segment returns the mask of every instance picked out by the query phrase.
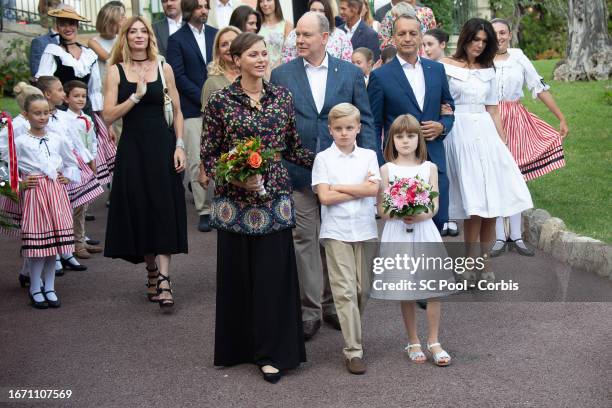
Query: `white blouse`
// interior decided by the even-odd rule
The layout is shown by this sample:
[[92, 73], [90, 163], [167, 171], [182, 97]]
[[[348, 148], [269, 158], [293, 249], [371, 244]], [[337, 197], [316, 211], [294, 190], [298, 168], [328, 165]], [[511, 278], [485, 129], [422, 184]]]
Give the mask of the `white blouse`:
[[450, 92], [456, 105], [497, 105], [498, 103], [496, 80], [495, 71], [493, 68], [478, 69], [467, 69], [444, 63], [444, 67], [448, 78]]
[[75, 58], [63, 48], [56, 44], [48, 44], [46, 47], [42, 56], [38, 71], [34, 77], [38, 78], [41, 76], [52, 76], [57, 69], [57, 65], [55, 61], [55, 56], [59, 57], [64, 66], [73, 67], [76, 78], [82, 78], [90, 74], [88, 85], [88, 97], [91, 103], [93, 111], [102, 111], [103, 107], [103, 98], [101, 86], [100, 70], [98, 64], [97, 54], [89, 48], [81, 46], [82, 53], [78, 60]]
[[91, 117], [81, 112], [81, 114], [77, 114], [68, 109], [62, 117], [61, 120], [65, 120], [64, 127], [66, 130], [65, 136], [71, 141], [72, 145], [84, 162], [88, 163], [95, 159], [97, 155], [97, 136], [96, 138], [94, 123]]
[[497, 84], [497, 91], [499, 100], [510, 101], [515, 101], [520, 99], [524, 96], [522, 87], [527, 86], [532, 93], [534, 99], [542, 92], [550, 88], [543, 80], [543, 79], [537, 72], [531, 61], [527, 58], [521, 49], [515, 48], [508, 48], [508, 59], [501, 61], [495, 61]]
[[49, 132], [43, 137], [36, 137], [27, 132], [22, 137], [16, 138], [15, 143], [16, 151], [18, 159], [18, 167], [22, 176], [37, 174], [45, 175], [54, 180], [58, 178], [58, 173], [60, 173], [72, 182], [80, 182], [80, 173], [77, 161], [66, 138], [60, 135]]

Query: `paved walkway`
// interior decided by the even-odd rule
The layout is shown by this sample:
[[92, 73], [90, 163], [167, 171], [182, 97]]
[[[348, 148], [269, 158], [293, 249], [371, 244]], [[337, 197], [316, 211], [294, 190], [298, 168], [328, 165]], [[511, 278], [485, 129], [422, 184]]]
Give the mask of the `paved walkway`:
[[[26, 292], [18, 286], [17, 275], [22, 261], [17, 257], [19, 242], [0, 236], [0, 405], [22, 407], [44, 405], [40, 403], [8, 403], [8, 388], [41, 388], [72, 389], [72, 399], [46, 405], [85, 407], [400, 407], [610, 407], [612, 303], [612, 283], [591, 273], [573, 271], [538, 254], [535, 258], [523, 258], [514, 253], [498, 258], [498, 268], [521, 283], [520, 300], [561, 299], [582, 301], [550, 302], [473, 302], [487, 298], [487, 294], [467, 293], [443, 306], [441, 340], [453, 358], [453, 365], [441, 369], [430, 364], [412, 365], [401, 350], [406, 343], [397, 303], [370, 300], [364, 319], [364, 345], [368, 372], [361, 377], [348, 374], [343, 365], [341, 334], [326, 325], [307, 345], [308, 362], [286, 376], [275, 386], [263, 381], [254, 365], [243, 365], [223, 369], [213, 367], [215, 299], [215, 233], [201, 234], [194, 228], [196, 215], [189, 211], [190, 255], [177, 256], [173, 263], [176, 305], [173, 314], [161, 314], [158, 306], [145, 301], [145, 267], [96, 257], [88, 262], [87, 272], [67, 272], [56, 284], [63, 306], [58, 310], [34, 310], [28, 304]], [[87, 224], [90, 236], [103, 238], [106, 212], [102, 202], [92, 209], [98, 220]], [[419, 311], [421, 339], [425, 341], [424, 315]]]

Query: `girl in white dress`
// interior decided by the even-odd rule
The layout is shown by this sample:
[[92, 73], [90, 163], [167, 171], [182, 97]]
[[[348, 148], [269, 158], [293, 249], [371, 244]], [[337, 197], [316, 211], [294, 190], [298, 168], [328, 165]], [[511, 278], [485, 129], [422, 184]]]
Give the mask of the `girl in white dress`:
[[[426, 143], [422, 134], [419, 122], [413, 116], [406, 114], [396, 118], [390, 128], [388, 141], [385, 147], [384, 156], [387, 163], [381, 167], [382, 184], [378, 197], [378, 214], [386, 220], [381, 239], [380, 258], [384, 260], [393, 259], [397, 256], [414, 258], [445, 259], [447, 255], [440, 234], [432, 219], [437, 211], [438, 197], [434, 199], [435, 211], [399, 219], [390, 217], [384, 212], [382, 204], [383, 192], [395, 178], [412, 178], [418, 175], [424, 181], [432, 186], [434, 191], [438, 191], [438, 174], [436, 165], [427, 160]], [[397, 265], [377, 273], [373, 281], [371, 297], [375, 298], [401, 301], [401, 311], [409, 341], [405, 349], [411, 361], [423, 364], [427, 359], [422, 351], [417, 331], [415, 301], [429, 299], [427, 303], [428, 335], [427, 348], [432, 354], [434, 363], [439, 366], [449, 365], [451, 359], [447, 352], [442, 349], [438, 339], [441, 304], [438, 298], [454, 292], [440, 287], [441, 282], [454, 282], [453, 271], [426, 267], [408, 271]], [[419, 282], [435, 282], [435, 288], [420, 289]], [[400, 290], [389, 290], [384, 284], [402, 284], [404, 289]], [[410, 288], [410, 283], [416, 286]]]
[[[509, 216], [533, 207], [529, 191], [515, 161], [506, 145], [506, 135], [500, 121], [495, 75], [493, 60], [497, 50], [497, 40], [492, 26], [487, 20], [472, 18], [461, 29], [456, 52], [452, 57], [442, 59], [449, 79], [449, 88], [455, 102], [455, 121], [452, 130], [444, 140], [449, 180], [449, 219], [464, 219], [464, 234], [469, 256], [474, 256], [479, 242], [482, 255], [495, 239], [495, 217]], [[493, 281], [495, 277], [493, 272], [488, 271], [481, 274], [481, 279]], [[474, 271], [466, 271], [464, 277], [469, 280], [477, 279]]]
[[98, 13], [96, 20], [96, 31], [100, 34], [88, 40], [88, 47], [92, 49], [97, 55], [101, 81], [102, 85], [104, 85], [106, 74], [106, 67], [107, 61], [110, 57], [112, 49], [116, 41], [120, 28], [126, 19], [125, 12], [125, 7], [121, 1], [114, 0], [105, 4]]

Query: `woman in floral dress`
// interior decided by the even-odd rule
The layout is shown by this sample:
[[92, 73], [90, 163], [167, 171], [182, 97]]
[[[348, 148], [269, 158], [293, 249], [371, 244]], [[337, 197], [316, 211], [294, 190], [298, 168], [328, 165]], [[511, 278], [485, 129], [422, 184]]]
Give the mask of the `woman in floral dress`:
[[268, 64], [268, 54], [262, 37], [252, 33], [242, 33], [232, 41], [230, 52], [242, 74], [232, 84], [211, 96], [204, 111], [208, 135], [202, 139], [202, 155], [205, 175], [209, 178], [215, 176], [215, 165], [220, 156], [233, 148], [236, 143], [252, 137], [260, 137], [265, 149], [273, 149], [277, 152], [273, 160], [266, 164], [264, 174], [251, 177], [245, 182], [216, 183], [210, 223], [218, 229], [217, 246], [217, 296], [214, 365], [225, 366], [251, 362], [259, 366], [266, 381], [277, 382], [281, 377], [281, 370], [295, 368], [306, 359], [302, 327], [299, 287], [291, 228], [295, 225], [295, 220], [288, 172], [281, 159], [306, 167], [311, 169], [314, 158], [313, 152], [301, 147], [297, 132], [292, 98], [288, 90], [269, 83], [263, 80]]

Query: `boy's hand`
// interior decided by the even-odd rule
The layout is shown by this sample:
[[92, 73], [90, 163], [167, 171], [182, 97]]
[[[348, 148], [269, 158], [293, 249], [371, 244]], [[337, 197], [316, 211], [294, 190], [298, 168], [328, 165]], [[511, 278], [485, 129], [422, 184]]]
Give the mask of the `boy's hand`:
[[89, 162], [88, 165], [94, 174], [95, 175], [97, 175], [97, 167], [95, 161], [96, 160], [93, 160]]
[[65, 185], [70, 183], [70, 180], [68, 179], [60, 173], [59, 175], [58, 173], [58, 177], [57, 179], [59, 183]]

